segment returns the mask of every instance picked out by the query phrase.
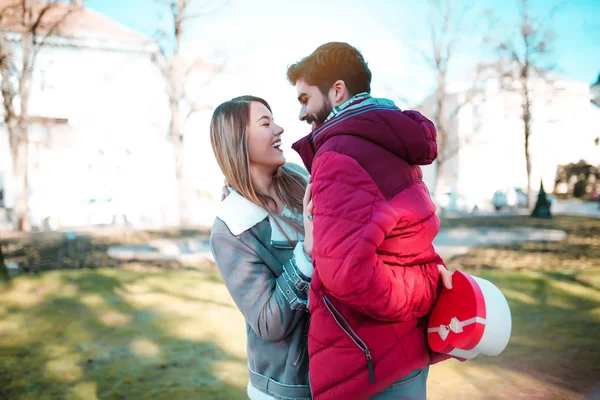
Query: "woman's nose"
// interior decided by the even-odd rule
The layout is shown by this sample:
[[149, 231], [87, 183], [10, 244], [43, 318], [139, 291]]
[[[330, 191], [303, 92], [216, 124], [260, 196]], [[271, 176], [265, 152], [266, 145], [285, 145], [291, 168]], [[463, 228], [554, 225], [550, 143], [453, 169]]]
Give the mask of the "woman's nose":
[[284, 133], [284, 129], [280, 126], [276, 124], [275, 123], [276, 128], [275, 133], [276, 131], [275, 135], [282, 135]]

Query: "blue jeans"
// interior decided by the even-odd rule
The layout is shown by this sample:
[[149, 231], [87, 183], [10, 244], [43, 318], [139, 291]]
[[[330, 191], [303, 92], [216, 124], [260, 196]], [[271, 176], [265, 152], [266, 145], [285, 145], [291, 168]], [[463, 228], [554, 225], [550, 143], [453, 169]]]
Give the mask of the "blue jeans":
[[427, 367], [421, 370], [415, 370], [407, 376], [401, 379], [383, 391], [370, 398], [370, 400], [426, 400], [426, 384], [429, 367]]

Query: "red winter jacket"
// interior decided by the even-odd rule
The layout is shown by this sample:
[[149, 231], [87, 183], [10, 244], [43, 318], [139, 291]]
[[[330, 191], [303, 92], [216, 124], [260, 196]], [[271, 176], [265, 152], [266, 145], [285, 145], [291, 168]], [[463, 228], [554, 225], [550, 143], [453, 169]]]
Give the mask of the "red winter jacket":
[[[313, 259], [315, 267], [310, 294], [309, 363], [310, 378], [314, 399], [367, 399], [418, 368], [423, 368], [433, 362], [426, 342], [426, 320], [442, 287], [438, 266], [442, 261], [431, 244], [439, 229], [439, 222], [419, 165], [431, 164], [437, 156], [436, 132], [433, 123], [415, 111], [401, 111], [388, 100], [368, 98], [359, 100], [294, 145], [312, 175], [314, 214], [314, 242]], [[446, 357], [437, 354], [438, 360]]]

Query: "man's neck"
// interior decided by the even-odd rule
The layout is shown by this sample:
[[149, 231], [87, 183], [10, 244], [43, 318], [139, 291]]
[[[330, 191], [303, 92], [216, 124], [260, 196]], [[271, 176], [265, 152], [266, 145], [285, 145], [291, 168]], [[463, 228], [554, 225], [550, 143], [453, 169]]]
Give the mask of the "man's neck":
[[326, 121], [341, 113], [345, 109], [350, 106], [350, 105], [356, 101], [370, 96], [367, 92], [362, 92], [351, 97], [342, 102], [341, 102], [334, 106], [332, 110], [326, 120]]
[[350, 101], [354, 96], [347, 95], [347, 96], [343, 98], [340, 102], [336, 103], [333, 104], [334, 108], [337, 107], [339, 107], [346, 103]]

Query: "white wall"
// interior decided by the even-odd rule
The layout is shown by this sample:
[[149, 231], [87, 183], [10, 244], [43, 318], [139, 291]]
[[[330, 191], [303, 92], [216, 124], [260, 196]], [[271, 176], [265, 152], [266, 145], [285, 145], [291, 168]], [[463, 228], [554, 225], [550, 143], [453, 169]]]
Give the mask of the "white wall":
[[[126, 213], [152, 218], [154, 224], [164, 223], [171, 224], [177, 221], [176, 209], [173, 151], [167, 136], [169, 119], [167, 99], [160, 72], [151, 60], [149, 52], [131, 53], [98, 49], [65, 47], [45, 47], [39, 54], [35, 72], [30, 103], [30, 115], [53, 118], [67, 118], [68, 125], [54, 127], [50, 135], [44, 134], [42, 129], [31, 128], [34, 143], [31, 151], [39, 157], [32, 157], [31, 173], [32, 179], [32, 192], [39, 196], [66, 197], [116, 197]], [[0, 170], [10, 171], [10, 166], [6, 130], [0, 130]]]
[[[466, 129], [459, 131], [462, 138], [472, 135], [470, 142], [461, 148], [458, 187], [459, 192], [475, 200], [490, 199], [495, 190], [505, 187], [519, 187], [526, 188], [527, 181], [524, 151], [524, 137], [519, 94], [496, 91], [486, 95], [485, 100], [477, 110], [475, 105], [470, 104], [462, 109], [459, 118], [460, 125], [464, 128], [473, 124], [479, 113], [479, 131]], [[534, 190], [538, 190], [541, 179], [547, 191], [553, 191], [556, 166], [582, 159], [594, 164], [600, 163], [600, 150], [594, 146], [593, 140], [598, 135], [594, 127], [600, 126], [600, 109], [594, 107], [590, 104], [587, 84], [580, 82], [565, 81], [557, 83], [564, 89], [555, 94], [541, 83], [534, 88], [532, 116], [532, 133], [530, 139], [530, 152], [532, 160], [532, 185]]]

